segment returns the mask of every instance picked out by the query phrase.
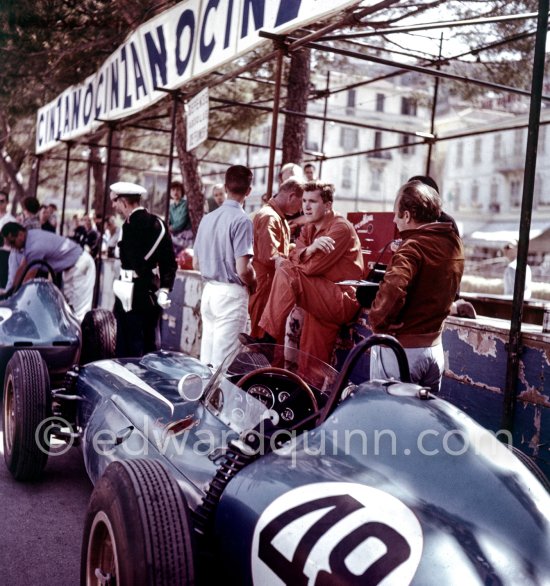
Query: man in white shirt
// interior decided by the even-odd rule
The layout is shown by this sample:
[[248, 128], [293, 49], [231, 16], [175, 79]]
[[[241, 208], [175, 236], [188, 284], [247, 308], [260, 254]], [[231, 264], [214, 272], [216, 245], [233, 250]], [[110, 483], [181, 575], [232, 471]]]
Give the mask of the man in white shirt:
[[[508, 259], [509, 263], [505, 269], [504, 274], [504, 295], [508, 295], [512, 296], [514, 292], [514, 288], [517, 266], [517, 242], [512, 241], [504, 245], [503, 250], [503, 255]], [[532, 276], [530, 267], [526, 264], [524, 300], [530, 300], [532, 293]]]
[[227, 198], [219, 208], [205, 215], [200, 223], [194, 245], [193, 268], [200, 271], [205, 283], [201, 303], [202, 331], [200, 358], [202, 362], [218, 367], [228, 354], [239, 345], [238, 334], [244, 330], [247, 322], [249, 297], [256, 290], [256, 275], [252, 264], [253, 250], [253, 225], [243, 208], [244, 201], [251, 191], [252, 173], [246, 166], [236, 165], [228, 168], [225, 177], [225, 186]]

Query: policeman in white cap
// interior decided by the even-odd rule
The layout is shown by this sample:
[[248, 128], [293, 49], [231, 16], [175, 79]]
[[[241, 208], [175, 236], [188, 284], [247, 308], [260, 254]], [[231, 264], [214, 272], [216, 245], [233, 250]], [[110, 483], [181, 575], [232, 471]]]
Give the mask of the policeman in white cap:
[[117, 182], [110, 186], [110, 195], [114, 210], [125, 220], [122, 229], [122, 237], [118, 245], [120, 250], [121, 272], [120, 279], [113, 284], [116, 297], [114, 312], [117, 320], [117, 357], [138, 357], [160, 348], [160, 337], [159, 326], [162, 310], [170, 306], [169, 293], [172, 289], [176, 275], [177, 265], [170, 236], [163, 221], [155, 215], [148, 212], [141, 204], [141, 196], [146, 195], [146, 189], [137, 184], [126, 182]]

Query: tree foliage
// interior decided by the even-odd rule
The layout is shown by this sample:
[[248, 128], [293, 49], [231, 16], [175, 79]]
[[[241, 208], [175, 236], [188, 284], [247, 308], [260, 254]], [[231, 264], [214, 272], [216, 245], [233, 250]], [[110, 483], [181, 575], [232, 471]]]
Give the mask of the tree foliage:
[[[0, 69], [0, 169], [3, 173], [2, 185], [9, 182], [20, 198], [26, 190], [19, 172], [25, 164], [30, 168], [32, 164], [31, 155], [34, 149], [34, 122], [37, 109], [54, 98], [68, 86], [79, 82], [92, 73], [115, 49], [133, 27], [175, 3], [159, 0], [6, 0], [0, 4], [0, 54], [2, 65]], [[30, 172], [30, 184], [34, 178]]]

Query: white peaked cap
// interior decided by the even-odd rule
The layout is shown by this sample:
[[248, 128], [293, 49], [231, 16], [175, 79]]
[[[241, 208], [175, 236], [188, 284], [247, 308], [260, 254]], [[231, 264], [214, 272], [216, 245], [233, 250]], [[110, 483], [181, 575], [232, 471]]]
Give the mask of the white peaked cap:
[[118, 182], [110, 185], [111, 195], [111, 199], [115, 199], [119, 196], [141, 196], [147, 193], [146, 189], [138, 184], [127, 182]]

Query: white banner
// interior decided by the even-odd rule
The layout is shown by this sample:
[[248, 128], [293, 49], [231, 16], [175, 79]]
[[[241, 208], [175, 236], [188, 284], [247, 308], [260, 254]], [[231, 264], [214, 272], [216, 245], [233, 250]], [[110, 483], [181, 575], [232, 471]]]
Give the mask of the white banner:
[[285, 33], [359, 3], [359, 0], [235, 0], [185, 0], [142, 25], [130, 34], [125, 41], [103, 64], [96, 73], [82, 83], [68, 88], [53, 101], [39, 109], [37, 116], [36, 139], [36, 154], [43, 153], [63, 141], [80, 137], [94, 130], [103, 122], [116, 120], [143, 110], [167, 95], [158, 89], [175, 90], [188, 81], [231, 61], [268, 40], [259, 36], [260, 29], [277, 33]]
[[187, 151], [194, 149], [207, 139], [208, 133], [209, 107], [209, 91], [207, 87], [189, 101], [187, 107]]

